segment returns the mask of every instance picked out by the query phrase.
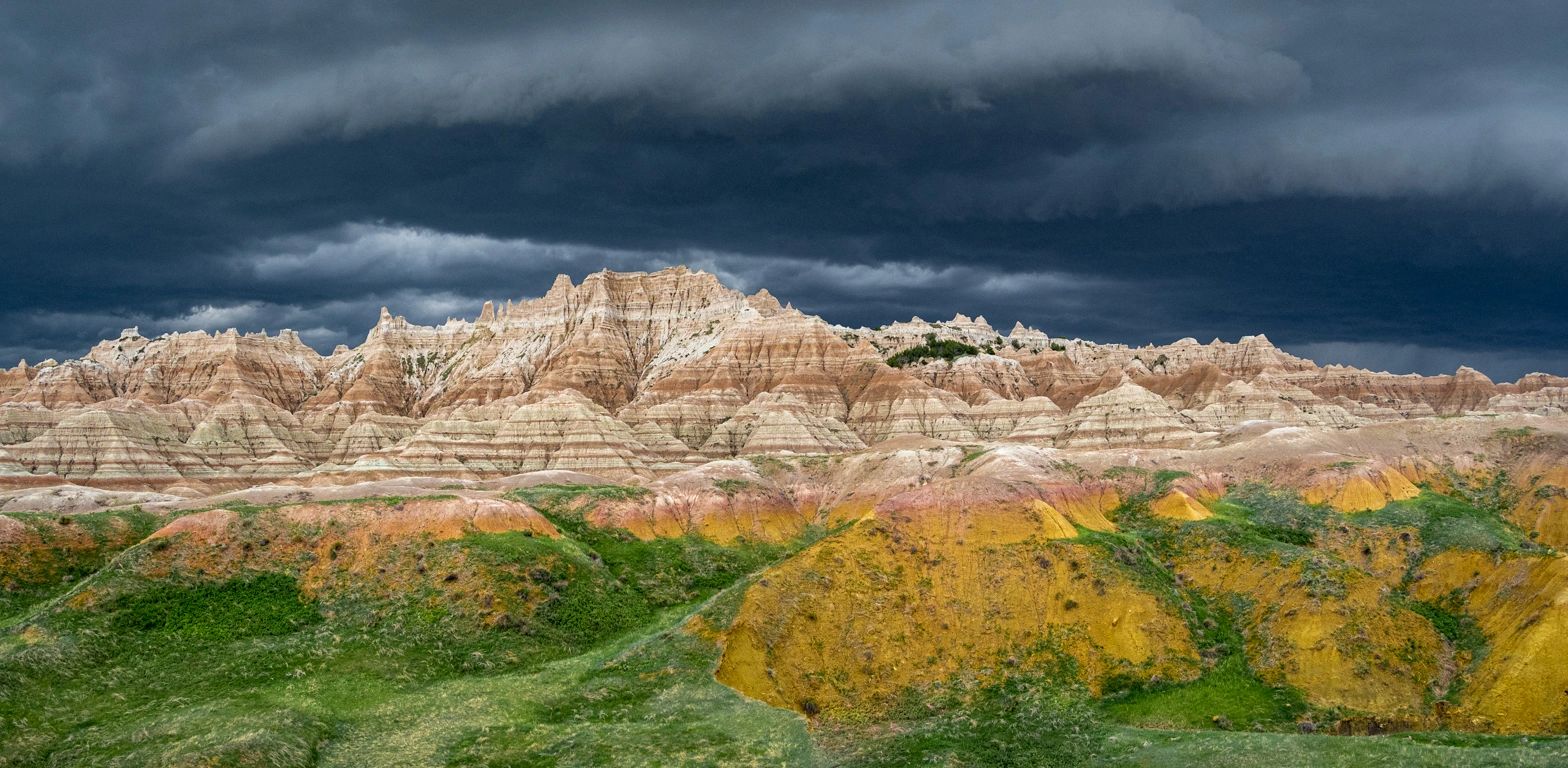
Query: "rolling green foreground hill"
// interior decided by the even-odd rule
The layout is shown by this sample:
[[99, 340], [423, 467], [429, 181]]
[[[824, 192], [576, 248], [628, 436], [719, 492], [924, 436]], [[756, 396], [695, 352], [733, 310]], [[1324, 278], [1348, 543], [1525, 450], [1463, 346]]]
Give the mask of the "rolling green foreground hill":
[[[800, 567], [835, 552], [862, 559], [869, 574], [916, 568], [911, 562], [871, 562], [869, 522], [806, 525], [789, 541], [732, 540], [722, 545], [694, 535], [646, 540], [587, 519], [597, 505], [636, 501], [643, 490], [613, 487], [541, 487], [514, 492], [511, 506], [487, 506], [452, 497], [381, 499], [276, 507], [246, 506], [192, 515], [148, 538], [148, 532], [180, 516], [127, 510], [71, 519], [20, 515], [36, 543], [10, 564], [0, 648], [0, 766], [376, 766], [387, 765], [624, 766], [644, 765], [957, 766], [1552, 766], [1568, 764], [1568, 740], [1442, 732], [1350, 737], [1299, 733], [1306, 721], [1325, 731], [1353, 709], [1312, 703], [1293, 683], [1318, 681], [1259, 650], [1289, 626], [1239, 593], [1217, 588], [1182, 553], [1215, 553], [1214, 562], [1271, 562], [1293, 575], [1305, 601], [1356, 610], [1361, 581], [1387, 578], [1378, 607], [1430, 635], [1431, 646], [1399, 645], [1399, 669], [1420, 668], [1430, 651], [1460, 679], [1487, 655], [1487, 637], [1456, 597], [1422, 598], [1420, 568], [1448, 552], [1484, 552], [1501, 557], [1546, 557], [1501, 516], [1434, 492], [1344, 521], [1263, 488], [1233, 489], [1205, 520], [1174, 522], [1149, 511], [1175, 477], [1160, 477], [1115, 509], [1116, 531], [990, 545], [994, 557], [1068, 558], [1122, 590], [1148, 589], [1192, 635], [1198, 659], [1183, 679], [1088, 678], [1071, 653], [1051, 651], [1034, 660], [963, 669], [936, 684], [909, 684], [892, 696], [830, 710], [825, 702], [778, 707], [745, 696], [716, 679], [733, 626], [770, 591], [835, 576]], [[1383, 574], [1372, 556], [1352, 567], [1365, 533], [1408, 533], [1429, 545], [1397, 550], [1398, 573]], [[853, 679], [825, 646], [806, 673]], [[1369, 628], [1365, 648], [1407, 637]], [[914, 590], [943, 589], [940, 573], [932, 583], [911, 579]], [[1223, 575], [1235, 585], [1247, 577], [1240, 565]], [[835, 609], [881, 616], [875, 605]]]

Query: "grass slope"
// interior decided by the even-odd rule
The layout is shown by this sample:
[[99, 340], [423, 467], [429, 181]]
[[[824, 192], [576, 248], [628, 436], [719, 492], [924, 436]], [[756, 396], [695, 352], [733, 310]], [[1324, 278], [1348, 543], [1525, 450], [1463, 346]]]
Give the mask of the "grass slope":
[[1568, 765], [1568, 740], [1450, 734], [1404, 734], [1392, 736], [1358, 737], [1231, 732], [1185, 732], [1120, 729], [1109, 736], [1101, 765], [1146, 768], [1347, 768], [1541, 768]]
[[[623, 533], [585, 529], [570, 492], [543, 506], [566, 530], [583, 530], [586, 539], [553, 540], [516, 533], [478, 535], [436, 545], [458, 547], [474, 559], [516, 566], [494, 574], [514, 573], [544, 589], [545, 599], [526, 625], [479, 627], [414, 594], [399, 602], [350, 594], [308, 599], [285, 572], [252, 574], [224, 580], [148, 578], [137, 569], [148, 550], [169, 546], [164, 540], [133, 547], [54, 606], [27, 616], [0, 644], [0, 765], [370, 765], [517, 764], [586, 765], [657, 764], [672, 759], [727, 765], [754, 754], [759, 765], [814, 754], [799, 717], [743, 698], [710, 677], [720, 651], [713, 638], [671, 628], [703, 602], [786, 550], [782, 547], [744, 544], [725, 548], [703, 540], [639, 541]], [[640, 686], [643, 692], [611, 702], [592, 692]], [[657, 750], [647, 750], [654, 716], [665, 717]], [[79, 603], [85, 594], [109, 595], [90, 607]], [[586, 693], [595, 708], [573, 709]], [[587, 739], [600, 739], [602, 748], [584, 750]], [[706, 610], [732, 609], [734, 598]], [[547, 757], [557, 740], [564, 755]], [[698, 622], [728, 622], [722, 614]]]
[[[1299, 704], [1287, 692], [1261, 685], [1235, 652], [1221, 651], [1207, 674], [1189, 684], [1129, 690], [1099, 706], [1073, 685], [1026, 677], [966, 683], [914, 697], [887, 723], [816, 723], [743, 697], [712, 678], [721, 651], [715, 631], [732, 621], [752, 573], [810, 540], [787, 547], [744, 543], [727, 548], [698, 538], [640, 542], [624, 532], [587, 527], [581, 514], [594, 499], [633, 490], [551, 487], [524, 492], [566, 535], [557, 541], [515, 533], [476, 535], [449, 544], [551, 587], [533, 620], [521, 626], [475, 627], [416, 598], [400, 603], [351, 594], [309, 598], [286, 573], [255, 573], [219, 581], [146, 578], [135, 570], [145, 545], [131, 547], [82, 581], [49, 586], [52, 603], [37, 603], [0, 636], [0, 766], [664, 766], [1124, 765], [1129, 766], [1539, 766], [1568, 764], [1568, 742], [1439, 735], [1360, 738], [1226, 731], [1159, 731], [1108, 722], [1204, 729], [1218, 713], [1239, 727], [1287, 724]], [[1173, 587], [1136, 525], [1131, 532], [1090, 540], [1164, 587]], [[1188, 594], [1207, 646], [1235, 646], [1229, 610]], [[1462, 618], [1434, 608], [1429, 617], [1459, 637], [1470, 630]], [[109, 596], [94, 606], [77, 603], [90, 588]]]
[[70, 590], [74, 584], [104, 567], [113, 556], [142, 540], [162, 524], [163, 518], [135, 507], [63, 516], [11, 511], [6, 516], [23, 524], [27, 530], [27, 540], [20, 544], [25, 557], [10, 556], [0, 561], [0, 629], [10, 626], [40, 605]]
[[1472, 550], [1496, 553], [1521, 551], [1530, 552], [1545, 551], [1516, 526], [1504, 519], [1499, 512], [1467, 501], [1426, 490], [1416, 497], [1408, 500], [1392, 502], [1382, 510], [1352, 514], [1347, 517], [1359, 525], [1371, 527], [1406, 527], [1418, 529], [1424, 552], [1429, 554], [1447, 550]]

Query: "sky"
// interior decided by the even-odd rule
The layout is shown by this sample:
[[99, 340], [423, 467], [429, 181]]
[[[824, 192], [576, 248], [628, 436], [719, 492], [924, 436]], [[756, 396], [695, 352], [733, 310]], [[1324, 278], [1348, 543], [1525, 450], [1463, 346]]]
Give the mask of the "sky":
[[420, 323], [476, 316], [483, 300], [537, 297], [557, 275], [690, 264], [749, 292], [764, 287], [803, 310], [849, 326], [980, 313], [1004, 331], [1018, 320], [1057, 336], [1136, 344], [1263, 334], [1295, 354], [1395, 372], [1444, 373], [1466, 363], [1502, 381], [1536, 370], [1568, 372], [1568, 2], [1450, 0], [1208, 0], [713, 2], [317, 2], [309, 0], [0, 3], [0, 308], [0, 364], [75, 356], [132, 324], [143, 331], [293, 328], [318, 349], [361, 342], [383, 305]]

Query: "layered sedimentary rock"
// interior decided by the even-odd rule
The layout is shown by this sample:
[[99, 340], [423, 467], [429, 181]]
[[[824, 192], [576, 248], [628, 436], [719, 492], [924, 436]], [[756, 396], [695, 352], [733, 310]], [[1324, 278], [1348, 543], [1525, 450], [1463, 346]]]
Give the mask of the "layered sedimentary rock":
[[864, 443], [837, 418], [815, 414], [805, 402], [790, 394], [764, 393], [737, 411], [735, 415], [720, 425], [703, 444], [702, 453], [716, 458], [745, 454], [794, 453], [839, 453], [865, 448]]
[[[982, 317], [896, 323], [875, 329], [837, 327], [784, 305], [765, 291], [746, 297], [708, 274], [676, 268], [653, 273], [597, 273], [576, 284], [563, 275], [537, 299], [485, 303], [475, 318], [426, 327], [384, 309], [362, 344], [319, 355], [294, 333], [180, 333], [148, 338], [132, 327], [76, 359], [0, 370], [0, 443], [9, 455], [0, 485], [32, 485], [49, 478], [117, 487], [214, 489], [289, 478], [302, 482], [348, 473], [431, 472], [470, 478], [552, 466], [634, 474], [678, 472], [699, 459], [779, 451], [832, 453], [914, 436], [969, 444], [1004, 439], [1075, 450], [1178, 446], [1262, 424], [1332, 430], [1424, 417], [1482, 413], [1559, 417], [1568, 403], [1568, 379], [1536, 373], [1515, 383], [1495, 383], [1470, 368], [1435, 377], [1380, 373], [1339, 366], [1322, 367], [1278, 349], [1265, 336], [1141, 347], [1058, 339], [1019, 323], [1004, 335]], [[886, 359], [929, 338], [970, 344], [981, 353], [893, 368]], [[555, 401], [567, 414], [502, 429], [515, 408], [559, 392], [574, 392], [584, 403]]]
[[976, 441], [978, 437], [967, 421], [968, 405], [958, 396], [915, 380], [895, 369], [886, 369], [877, 373], [850, 410], [849, 421], [863, 440], [869, 444], [907, 435], [918, 435], [953, 441]]
[[1537, 390], [1496, 395], [1488, 400], [1485, 410], [1500, 413], [1525, 413], [1546, 416], [1558, 416], [1568, 413], [1568, 387], [1545, 387]]
[[1056, 425], [1062, 410], [1049, 397], [1033, 396], [1018, 400], [994, 397], [979, 404], [971, 406], [968, 411], [969, 421], [975, 433], [982, 439], [997, 439], [1014, 435], [1047, 438], [1054, 436], [1054, 429], [1047, 435], [1023, 429], [1027, 424], [1032, 431]]
[[614, 476], [648, 475], [648, 450], [636, 440], [630, 427], [610, 416], [605, 409], [573, 389], [548, 392], [537, 391], [483, 405], [456, 409], [444, 417], [427, 420], [409, 437], [389, 447], [360, 457], [336, 474], [357, 474], [462, 477], [499, 476], [542, 470], [574, 470]]
[[1061, 433], [1057, 439], [1058, 444], [1070, 447], [1109, 447], [1133, 445], [1155, 446], [1190, 443], [1197, 435], [1191, 426], [1159, 396], [1129, 380], [1109, 391], [1086, 399], [1078, 404], [1063, 420]]
[[[361, 410], [330, 447], [292, 434], [313, 426], [257, 395], [156, 405], [121, 397], [104, 414], [161, 422], [178, 445], [97, 443], [112, 452], [144, 451], [192, 474], [222, 472], [242, 442], [265, 446], [277, 457], [338, 448], [360, 427], [412, 431], [345, 464], [328, 461], [303, 475], [209, 496], [191, 479], [168, 494], [67, 487], [0, 492], [0, 581], [60, 582], [47, 558], [128, 520], [164, 526], [151, 542], [115, 562], [151, 579], [223, 578], [260, 571], [290, 573], [313, 595], [427, 596], [495, 627], [520, 628], [576, 578], [613, 576], [610, 550], [636, 539], [677, 538], [653, 550], [768, 543], [782, 558], [748, 582], [732, 623], [702, 628], [723, 642], [717, 677], [756, 698], [818, 717], [883, 713], [906, 697], [993, 675], [1073, 675], [1102, 695], [1144, 682], [1176, 692], [1189, 680], [1202, 692], [1240, 672], [1255, 676], [1298, 716], [1345, 731], [1396, 728], [1560, 733], [1568, 728], [1558, 650], [1568, 640], [1561, 544], [1568, 507], [1568, 421], [1530, 415], [1404, 420], [1341, 429], [1264, 421], [1184, 443], [1074, 447], [1069, 439], [952, 441], [911, 433], [843, 452], [796, 450], [830, 419], [791, 392], [761, 392], [710, 434], [769, 441], [768, 451], [707, 461], [650, 419], [631, 427], [579, 390], [535, 390], [422, 418]], [[572, 530], [571, 569], [539, 571], [491, 546], [556, 536], [552, 521]], [[1041, 414], [1064, 422], [1119, 398], [1180, 418], [1170, 396], [1120, 378], [1074, 408]], [[73, 606], [112, 606], [113, 594], [83, 590]], [[763, 435], [774, 411], [789, 415], [773, 438]], [[548, 520], [515, 498], [549, 500]], [[954, 406], [955, 414], [974, 426], [980, 405]], [[1232, 383], [1186, 391], [1197, 398], [1216, 396]], [[196, 445], [221, 446], [220, 460], [194, 455]], [[122, 455], [102, 468], [119, 472], [131, 462]], [[354, 411], [345, 405], [329, 421], [339, 425]], [[932, 387], [905, 375], [900, 386]], [[581, 536], [580, 524], [608, 529]], [[841, 420], [831, 435], [853, 434]]]

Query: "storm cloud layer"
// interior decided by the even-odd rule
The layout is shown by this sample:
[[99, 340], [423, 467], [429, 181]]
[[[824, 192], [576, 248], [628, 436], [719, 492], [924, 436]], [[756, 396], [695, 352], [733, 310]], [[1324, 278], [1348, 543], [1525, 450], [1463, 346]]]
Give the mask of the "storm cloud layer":
[[0, 246], [10, 293], [0, 312], [0, 359], [77, 356], [96, 339], [137, 323], [146, 330], [294, 327], [319, 348], [358, 341], [382, 304], [422, 322], [475, 314], [482, 299], [537, 295], [555, 274], [692, 264], [844, 324], [981, 312], [1000, 326], [1019, 319], [1054, 334], [1135, 343], [1263, 332], [1293, 352], [1373, 367], [1440, 373], [1467, 362], [1503, 379], [1537, 369], [1568, 373], [1568, 275], [1563, 252], [1568, 204], [1568, 6], [1554, 2], [1264, 2], [1097, 0], [1091, 2], [573, 3], [223, 2], [11, 3], [0, 8]]

